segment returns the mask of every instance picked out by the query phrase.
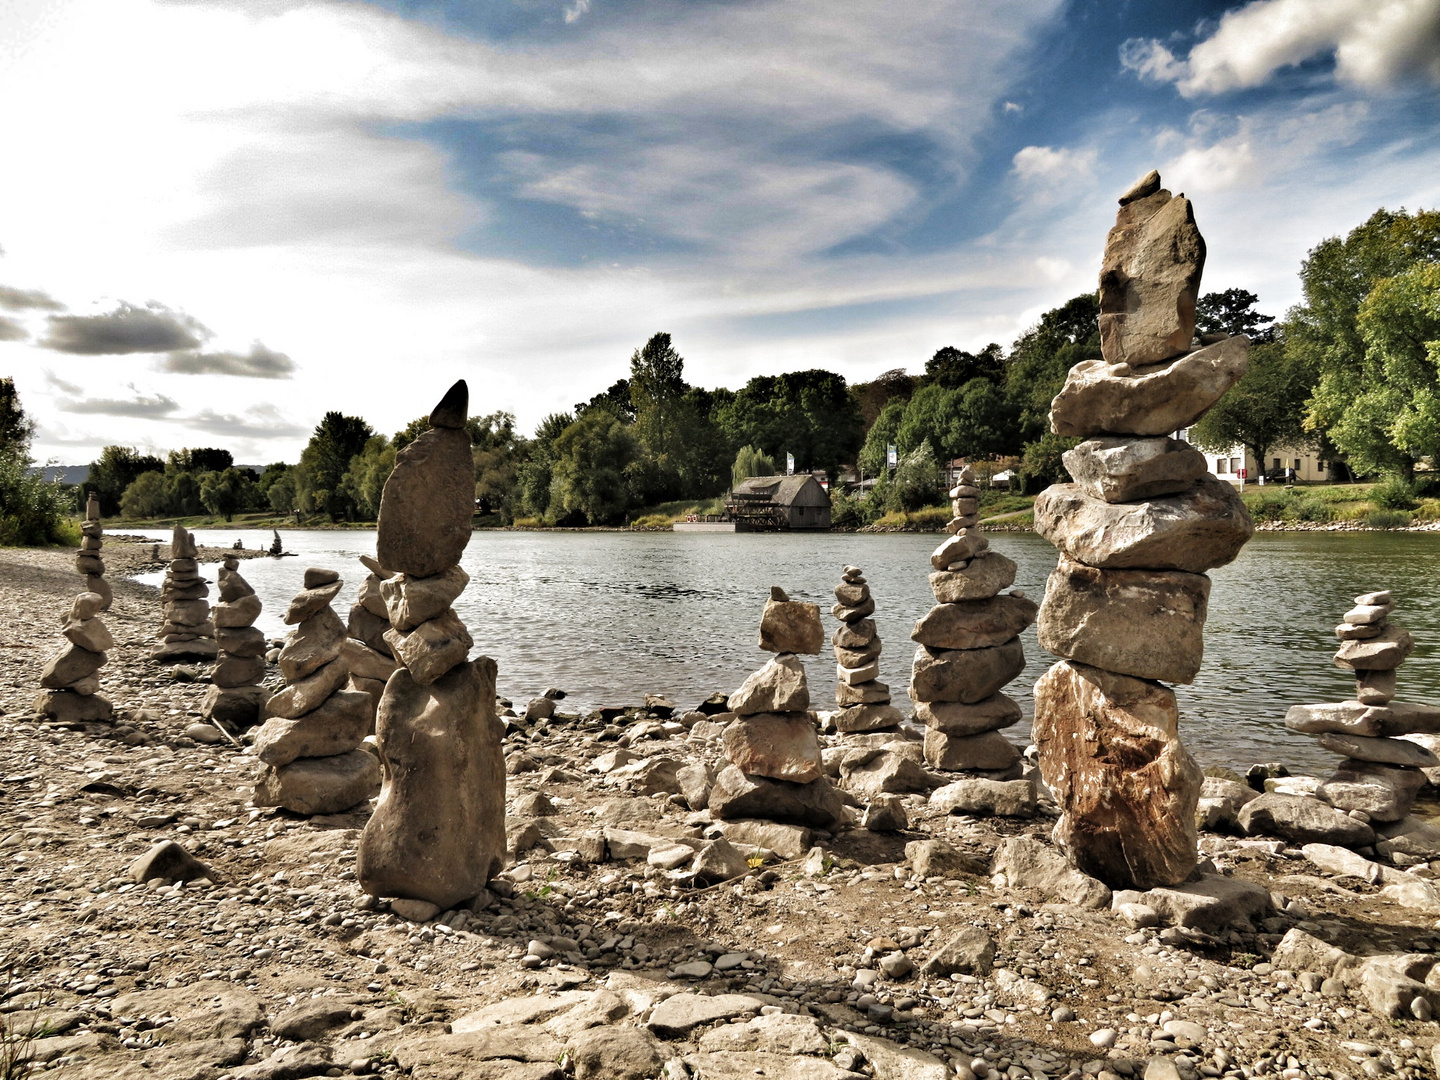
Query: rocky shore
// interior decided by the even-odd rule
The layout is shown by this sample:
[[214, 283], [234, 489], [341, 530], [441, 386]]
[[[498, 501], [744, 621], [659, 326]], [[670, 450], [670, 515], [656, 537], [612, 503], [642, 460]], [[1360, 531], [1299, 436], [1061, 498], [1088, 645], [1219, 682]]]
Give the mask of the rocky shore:
[[[720, 724], [707, 713], [637, 693], [635, 709], [573, 716], [554, 694], [506, 710], [507, 866], [471, 907], [444, 912], [417, 901], [376, 902], [356, 883], [356, 848], [371, 809], [313, 818], [250, 804], [260, 761], [203, 719], [206, 672], [151, 661], [160, 600], [126, 575], [162, 568], [166, 551], [108, 536], [105, 554], [115, 599], [106, 619], [116, 643], [102, 672], [116, 722], [58, 725], [36, 720], [31, 702], [75, 580], [69, 551], [0, 550], [0, 971], [0, 1020], [45, 1077], [271, 1080], [316, 1076], [445, 1078], [692, 1078], [1099, 1080], [1434, 1076], [1440, 994], [1439, 853], [1391, 843], [1358, 854], [1317, 839], [1294, 843], [1241, 831], [1245, 785], [1212, 779], [1201, 798], [1203, 878], [1173, 889], [1113, 894], [1064, 867], [1048, 840], [1058, 812], [1044, 797], [982, 813], [962, 782], [896, 798], [898, 832], [713, 821], [688, 783], [687, 765], [724, 766]], [[864, 749], [821, 735], [823, 768], [838, 783]]]

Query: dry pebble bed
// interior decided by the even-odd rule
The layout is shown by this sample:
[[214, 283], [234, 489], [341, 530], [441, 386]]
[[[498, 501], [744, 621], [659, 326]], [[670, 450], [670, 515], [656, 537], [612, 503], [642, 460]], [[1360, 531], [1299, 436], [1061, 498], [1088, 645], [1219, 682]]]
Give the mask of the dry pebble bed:
[[[111, 619], [118, 645], [100, 675], [117, 706], [117, 724], [58, 727], [33, 720], [29, 706], [60, 598], [74, 591], [67, 553], [0, 551], [0, 966], [0, 1015], [11, 1032], [29, 1032], [38, 1076], [258, 1080], [316, 1076], [463, 1078], [826, 1078], [1034, 1080], [1194, 1080], [1198, 1077], [1432, 1077], [1435, 1022], [1382, 1015], [1371, 992], [1334, 977], [1272, 965], [1272, 954], [1289, 930], [1362, 938], [1368, 949], [1435, 960], [1437, 915], [1399, 907], [1371, 885], [1324, 871], [1285, 843], [1206, 835], [1201, 844], [1219, 872], [1264, 885], [1275, 907], [1261, 919], [1202, 932], [1161, 925], [1141, 908], [1091, 911], [996, 882], [989, 861], [1006, 837], [1047, 837], [1054, 812], [1020, 821], [945, 815], [922, 795], [903, 796], [909, 827], [899, 834], [753, 827], [730, 836], [748, 866], [743, 878], [712, 883], [683, 869], [718, 827], [676, 792], [677, 767], [722, 758], [714, 721], [657, 703], [628, 711], [507, 721], [508, 835], [515, 860], [471, 909], [437, 913], [365, 896], [355, 883], [354, 852], [368, 811], [310, 819], [248, 805], [256, 759], [198, 722], [205, 688], [144, 659], [158, 621], [155, 593], [117, 579]], [[161, 840], [175, 840], [211, 869], [208, 879], [134, 882], [131, 863]]]

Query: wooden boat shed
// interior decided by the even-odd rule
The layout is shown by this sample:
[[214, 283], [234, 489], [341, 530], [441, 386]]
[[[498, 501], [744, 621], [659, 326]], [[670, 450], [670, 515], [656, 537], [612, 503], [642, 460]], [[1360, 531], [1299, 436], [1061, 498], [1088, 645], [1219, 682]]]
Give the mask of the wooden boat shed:
[[737, 531], [829, 530], [831, 526], [830, 498], [826, 490], [811, 474], [789, 476], [765, 476], [748, 478], [732, 490], [726, 500], [725, 518], [733, 522]]

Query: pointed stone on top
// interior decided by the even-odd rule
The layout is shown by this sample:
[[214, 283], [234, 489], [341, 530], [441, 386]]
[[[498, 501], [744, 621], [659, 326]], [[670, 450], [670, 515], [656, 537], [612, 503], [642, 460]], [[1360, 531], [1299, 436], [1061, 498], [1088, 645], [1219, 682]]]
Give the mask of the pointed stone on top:
[[382, 566], [379, 561], [367, 555], [360, 555], [359, 560], [368, 570], [378, 578], [382, 580], [386, 580], [394, 576], [394, 572], [387, 569]]
[[86, 521], [98, 521], [100, 518], [100, 507], [98, 496], [95, 492], [90, 492], [87, 498], [85, 517]]
[[770, 598], [772, 602], [781, 603], [789, 602], [788, 594], [779, 586], [771, 585]]
[[429, 422], [432, 428], [464, 429], [467, 417], [468, 403], [468, 387], [464, 378], [455, 382], [432, 411], [429, 417]]
[[1123, 206], [1153, 194], [1160, 190], [1160, 175], [1157, 170], [1151, 170], [1122, 195], [1118, 200], [1119, 205]]
[[171, 547], [171, 559], [192, 559], [197, 557], [198, 553], [193, 537], [184, 527], [177, 524], [174, 528]]

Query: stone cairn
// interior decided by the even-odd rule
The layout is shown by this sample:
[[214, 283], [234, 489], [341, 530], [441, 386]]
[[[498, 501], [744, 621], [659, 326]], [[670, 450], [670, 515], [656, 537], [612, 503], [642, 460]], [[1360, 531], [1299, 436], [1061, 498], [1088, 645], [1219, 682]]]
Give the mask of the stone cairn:
[[993, 551], [978, 526], [979, 495], [970, 466], [965, 467], [950, 494], [954, 516], [946, 528], [950, 535], [932, 554], [930, 582], [937, 604], [917, 622], [911, 636], [919, 644], [913, 662], [910, 694], [916, 706], [916, 717], [926, 725], [924, 757], [932, 768], [976, 772], [997, 780], [1017, 779], [1021, 773], [1019, 749], [999, 732], [1022, 719], [1020, 705], [999, 691], [1022, 672], [1025, 661], [1019, 634], [1035, 620], [1037, 606], [1017, 590], [1001, 595], [1014, 583], [1016, 563]]
[[1434, 707], [1396, 703], [1396, 670], [1414, 648], [1413, 638], [1406, 630], [1387, 621], [1395, 606], [1389, 590], [1359, 595], [1335, 632], [1342, 643], [1334, 658], [1337, 665], [1356, 672], [1355, 700], [1327, 705], [1294, 705], [1285, 720], [1290, 729], [1319, 736], [1320, 746], [1344, 758], [1335, 774], [1318, 787], [1315, 795], [1336, 809], [1352, 814], [1358, 812], [1379, 825], [1403, 820], [1427, 779], [1422, 769], [1440, 766], [1440, 759], [1428, 748], [1395, 736], [1434, 733], [1440, 720]]
[[1099, 286], [1102, 359], [1074, 365], [1049, 414], [1054, 433], [1085, 440], [1063, 456], [1074, 483], [1051, 486], [1035, 502], [1035, 528], [1061, 551], [1058, 565], [1049, 578], [1037, 626], [1041, 646], [1063, 658], [1036, 683], [1034, 731], [1041, 773], [1063, 812], [1053, 834], [1076, 867], [1113, 887], [1146, 889], [1185, 881], [1196, 863], [1195, 812], [1203, 777], [1179, 739], [1177, 699], [1164, 682], [1190, 684], [1200, 668], [1210, 580], [1203, 571], [1232, 561], [1253, 532], [1253, 522], [1233, 488], [1208, 474], [1204, 456], [1170, 434], [1196, 422], [1245, 373], [1250, 342], [1243, 336], [1207, 338], [1194, 347], [1195, 308], [1206, 249], [1188, 200], [1162, 189], [1153, 170], [1121, 198], [1117, 222], [1108, 235]]
[[218, 653], [208, 600], [209, 587], [199, 573], [197, 559], [198, 551], [192, 534], [177, 524], [172, 537], [171, 554], [161, 592], [165, 620], [159, 635], [162, 644], [151, 653], [152, 659], [162, 662], [175, 662], [189, 660], [214, 660]]
[[92, 493], [87, 500], [86, 518], [82, 525], [82, 543], [74, 567], [85, 578], [85, 590], [76, 597], [63, 623], [62, 633], [68, 644], [48, 662], [42, 672], [41, 682], [42, 692], [35, 701], [36, 713], [60, 722], [107, 721], [113, 718], [113, 706], [109, 699], [99, 693], [98, 669], [106, 663], [106, 652], [115, 645], [112, 636], [98, 616], [110, 607], [112, 592], [103, 577], [104, 565], [100, 553], [102, 545], [98, 498]]
[[834, 589], [836, 603], [831, 610], [840, 623], [832, 638], [837, 664], [836, 700], [840, 710], [834, 716], [835, 729], [842, 734], [896, 731], [904, 717], [892, 704], [889, 686], [879, 680], [879, 658], [882, 648], [875, 622], [870, 617], [876, 606], [861, 568], [847, 564], [843, 571], [841, 584]]
[[264, 766], [255, 785], [253, 801], [256, 806], [277, 806], [306, 815], [332, 814], [347, 811], [375, 795], [380, 785], [380, 769], [375, 754], [360, 748], [369, 730], [371, 703], [367, 694], [345, 689], [350, 672], [344, 655], [345, 628], [330, 604], [343, 586], [334, 570], [310, 568], [304, 572], [304, 589], [292, 600], [283, 621], [293, 627], [277, 661], [287, 685], [266, 703], [267, 719], [255, 737], [254, 750]]
[[718, 773], [708, 802], [711, 813], [722, 820], [759, 819], [823, 828], [831, 827], [844, 812], [840, 797], [823, 770], [816, 717], [809, 709], [810, 699], [805, 671], [798, 654], [818, 655], [824, 639], [818, 605], [791, 600], [779, 587], [773, 587], [760, 621], [759, 648], [777, 655], [743, 682], [727, 701], [734, 718], [722, 730], [723, 749], [730, 763]]
[[358, 600], [351, 607], [346, 628], [347, 638], [345, 655], [350, 668], [350, 688], [368, 693], [373, 703], [371, 727], [373, 733], [374, 713], [378, 708], [386, 682], [396, 666], [390, 644], [385, 637], [391, 626], [385, 600], [381, 593], [381, 583], [395, 576], [371, 557], [361, 555], [360, 561], [368, 571], [359, 588]]
[[267, 643], [263, 633], [253, 626], [262, 609], [260, 597], [238, 571], [239, 561], [233, 556], [226, 555], [218, 576], [219, 601], [212, 610], [219, 659], [211, 675], [212, 686], [203, 702], [202, 711], [207, 718], [223, 726], [228, 724], [248, 728], [260, 723], [268, 694], [260, 684], [265, 676]]
[[505, 859], [505, 774], [501, 743], [503, 728], [496, 711], [496, 663], [488, 657], [467, 658], [473, 639], [451, 606], [469, 580], [458, 564], [472, 534], [475, 476], [466, 422], [469, 390], [462, 379], [452, 386], [429, 416], [430, 428], [397, 454], [395, 468], [383, 489], [377, 531], [377, 563], [394, 574], [379, 581], [391, 628], [384, 635], [398, 665], [384, 687], [375, 727], [384, 781], [375, 811], [365, 826], [358, 853], [357, 874], [361, 887], [370, 895], [425, 902], [443, 910], [479, 896]]

